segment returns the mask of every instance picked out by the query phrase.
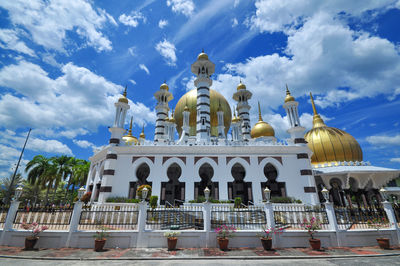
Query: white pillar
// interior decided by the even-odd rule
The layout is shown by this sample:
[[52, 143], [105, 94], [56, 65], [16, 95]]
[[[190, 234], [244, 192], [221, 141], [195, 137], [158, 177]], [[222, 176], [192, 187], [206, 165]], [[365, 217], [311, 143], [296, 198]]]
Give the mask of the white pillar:
[[400, 229], [397, 223], [396, 217], [391, 203], [387, 201], [383, 202], [382, 201], [383, 207], [387, 215], [389, 222], [390, 226], [391, 224], [390, 228], [394, 228], [396, 231], [398, 244], [400, 244]]
[[203, 209], [204, 221], [204, 229], [206, 233], [206, 247], [207, 249], [210, 245], [211, 246], [209, 233], [211, 232], [211, 203], [207, 202], [206, 201], [203, 205], [204, 211]]
[[73, 211], [70, 223], [69, 231], [67, 239], [65, 246], [70, 248], [70, 244], [72, 236], [73, 233], [78, 231], [78, 228], [81, 214], [83, 203], [84, 202], [79, 201], [77, 202], [75, 202]]
[[341, 247], [342, 245], [342, 237], [339, 229], [338, 226], [336, 217], [333, 203], [331, 202], [325, 202], [324, 204], [328, 219], [330, 230], [336, 232], [337, 243], [338, 247]]
[[20, 202], [15, 200], [11, 202], [6, 218], [0, 240], [0, 245], [3, 245], [7, 243], [4, 243], [7, 231], [12, 231], [13, 224]]
[[138, 234], [136, 246], [137, 248], [140, 247], [147, 247], [147, 242], [144, 235], [146, 223], [147, 215], [147, 205], [148, 205], [146, 201], [143, 201], [139, 203], [139, 207], [138, 224]]

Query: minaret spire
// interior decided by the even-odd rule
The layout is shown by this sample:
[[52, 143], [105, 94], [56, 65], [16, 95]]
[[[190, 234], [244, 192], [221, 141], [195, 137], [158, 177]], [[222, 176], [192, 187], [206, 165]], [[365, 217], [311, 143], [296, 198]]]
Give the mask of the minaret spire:
[[259, 121], [263, 121], [261, 112], [260, 103], [258, 100], [258, 107], [259, 117]]
[[315, 105], [313, 97], [311, 92], [310, 91], [310, 95], [313, 111], [314, 115], [318, 115]]
[[326, 126], [323, 120], [319, 114], [317, 112], [314, 101], [311, 91], [310, 93], [311, 102], [312, 106], [314, 115], [313, 118], [313, 128], [321, 127]]
[[127, 97], [127, 86], [126, 84], [125, 89], [123, 93], [123, 96], [126, 97]]

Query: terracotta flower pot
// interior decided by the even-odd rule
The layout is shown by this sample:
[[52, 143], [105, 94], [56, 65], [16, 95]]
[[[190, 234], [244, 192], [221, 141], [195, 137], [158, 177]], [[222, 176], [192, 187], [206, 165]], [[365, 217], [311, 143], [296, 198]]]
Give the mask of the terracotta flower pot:
[[34, 250], [34, 246], [35, 246], [39, 238], [40, 237], [26, 237], [25, 240], [25, 250]]
[[168, 246], [168, 250], [171, 251], [176, 249], [177, 241], [178, 240], [177, 237], [169, 237], [171, 238], [167, 238]]
[[390, 239], [386, 238], [378, 238], [376, 239], [378, 243], [378, 244], [381, 249], [389, 249], [390, 247]]
[[320, 250], [321, 248], [321, 243], [320, 239], [309, 239], [309, 242], [313, 250]]
[[95, 244], [94, 251], [98, 252], [103, 250], [106, 240], [107, 239], [95, 239]]
[[229, 239], [227, 238], [217, 238], [219, 246], [220, 249], [224, 251], [228, 249]]
[[266, 250], [271, 250], [272, 248], [272, 239], [270, 238], [260, 238], [262, 245], [265, 251]]

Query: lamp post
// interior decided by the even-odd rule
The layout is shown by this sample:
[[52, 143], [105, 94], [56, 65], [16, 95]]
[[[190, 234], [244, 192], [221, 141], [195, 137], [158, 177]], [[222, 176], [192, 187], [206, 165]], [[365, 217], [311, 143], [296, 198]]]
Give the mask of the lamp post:
[[271, 193], [271, 191], [267, 186], [264, 190], [264, 195], [267, 203], [271, 202], [270, 201]]
[[79, 189], [78, 190], [78, 201], [81, 201], [81, 197], [82, 198], [86, 191], [86, 190], [83, 186]]
[[387, 203], [387, 190], [386, 189], [382, 187], [379, 191], [385, 203], [386, 201]]
[[146, 197], [147, 199], [148, 192], [148, 188], [146, 187], [145, 186], [142, 190], [142, 201], [145, 201]]
[[324, 186], [321, 192], [325, 200], [325, 202], [329, 202], [329, 192]]
[[13, 199], [14, 201], [18, 201], [18, 200], [22, 194], [23, 190], [24, 189], [20, 186], [18, 186], [15, 191], [15, 194]]
[[210, 191], [210, 190], [207, 186], [204, 190], [204, 193], [206, 201], [207, 203], [209, 201]]

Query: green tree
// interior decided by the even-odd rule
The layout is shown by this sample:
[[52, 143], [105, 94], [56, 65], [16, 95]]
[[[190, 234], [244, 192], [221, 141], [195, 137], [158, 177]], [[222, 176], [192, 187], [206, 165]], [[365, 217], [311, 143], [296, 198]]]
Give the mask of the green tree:
[[51, 158], [52, 164], [57, 168], [56, 173], [53, 177], [55, 178], [52, 181], [54, 191], [52, 199], [52, 202], [54, 202], [57, 191], [59, 185], [62, 180], [66, 180], [68, 176], [70, 173], [70, 171], [68, 163], [70, 159], [70, 157], [63, 155], [58, 157], [53, 157]]
[[[23, 179], [20, 173], [17, 173], [13, 182], [12, 181], [12, 175], [8, 177], [2, 178], [0, 181], [0, 189], [1, 187], [0, 193], [2, 201], [4, 204], [8, 204], [14, 195], [15, 191], [15, 190], [18, 186], [22, 184]], [[11, 185], [12, 182], [12, 187]]]
[[33, 186], [31, 189], [32, 193], [34, 193], [33, 198], [33, 204], [36, 204], [37, 200], [38, 200], [41, 189], [39, 188], [44, 186], [43, 183], [46, 183], [46, 175], [51, 165], [50, 159], [47, 158], [42, 155], [36, 155], [31, 161], [30, 160], [26, 166], [25, 171], [26, 172], [28, 172], [27, 179], [28, 182]]

